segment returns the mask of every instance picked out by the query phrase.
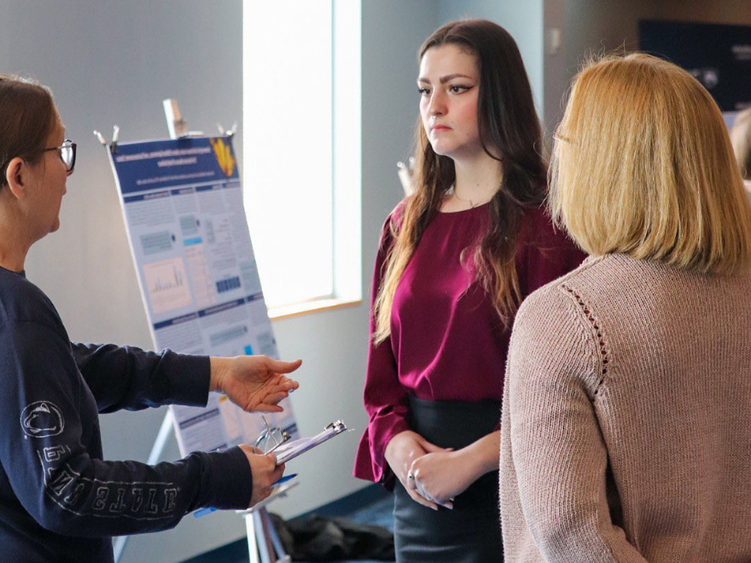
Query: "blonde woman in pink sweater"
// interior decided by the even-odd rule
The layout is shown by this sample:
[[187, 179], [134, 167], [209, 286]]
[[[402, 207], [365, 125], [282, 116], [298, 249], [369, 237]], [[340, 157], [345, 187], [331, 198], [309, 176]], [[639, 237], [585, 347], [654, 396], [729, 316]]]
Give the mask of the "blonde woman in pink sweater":
[[714, 563], [751, 561], [751, 212], [720, 111], [706, 90], [683, 69], [642, 53], [592, 62], [577, 75], [562, 123], [557, 132], [551, 172], [550, 209], [579, 245], [592, 256], [581, 267], [529, 296], [517, 314], [510, 347], [503, 404], [500, 487], [503, 540], [507, 562], [543, 562]]

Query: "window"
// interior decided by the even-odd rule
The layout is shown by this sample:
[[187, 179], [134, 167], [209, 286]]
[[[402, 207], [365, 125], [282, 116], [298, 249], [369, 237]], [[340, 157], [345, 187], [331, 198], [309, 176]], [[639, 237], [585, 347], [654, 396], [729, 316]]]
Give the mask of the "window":
[[358, 300], [360, 294], [360, 2], [352, 0], [245, 0], [243, 20], [243, 80], [244, 126], [243, 181], [247, 216], [267, 304], [271, 308], [323, 299]]

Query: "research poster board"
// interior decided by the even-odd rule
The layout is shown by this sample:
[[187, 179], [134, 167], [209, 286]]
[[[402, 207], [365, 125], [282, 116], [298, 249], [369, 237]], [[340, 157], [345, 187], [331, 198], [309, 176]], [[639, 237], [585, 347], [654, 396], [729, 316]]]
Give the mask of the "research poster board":
[[640, 50], [665, 58], [683, 68], [699, 80], [712, 95], [722, 111], [726, 122], [730, 127], [737, 112], [751, 106], [751, 26], [653, 20], [641, 20], [639, 24], [639, 40]]
[[[167, 348], [180, 353], [219, 356], [262, 354], [278, 359], [276, 342], [267, 312], [244, 209], [241, 184], [230, 137], [201, 137], [118, 144], [110, 153], [128, 236], [155, 349]], [[206, 408], [171, 406], [178, 443], [182, 456], [194, 451], [211, 451], [244, 443], [254, 443], [264, 426], [260, 414], [247, 414], [221, 394], [211, 393]], [[293, 437], [297, 437], [297, 428], [289, 400], [281, 402], [285, 412], [265, 415], [269, 423], [285, 430]]]

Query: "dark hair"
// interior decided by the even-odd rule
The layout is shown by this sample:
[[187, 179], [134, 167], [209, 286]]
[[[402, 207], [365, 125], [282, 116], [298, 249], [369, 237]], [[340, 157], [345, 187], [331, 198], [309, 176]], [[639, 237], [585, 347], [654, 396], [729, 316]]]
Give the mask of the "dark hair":
[[[546, 195], [546, 163], [542, 155], [542, 132], [534, 105], [531, 88], [518, 47], [509, 33], [497, 24], [480, 18], [451, 22], [441, 27], [428, 38], [419, 50], [419, 60], [430, 48], [454, 44], [476, 57], [480, 73], [478, 108], [478, 126], [481, 143], [486, 153], [503, 164], [503, 177], [501, 185], [490, 203], [491, 227], [474, 252], [477, 277], [492, 297], [495, 308], [504, 323], [509, 324], [521, 299], [515, 263], [516, 241], [524, 209], [540, 206]], [[380, 342], [388, 336], [391, 307], [396, 286], [425, 229], [439, 209], [444, 197], [455, 181], [454, 163], [451, 157], [435, 154], [422, 125], [418, 122], [416, 140], [415, 192], [406, 202], [400, 222], [392, 222], [392, 230], [396, 243], [388, 259], [386, 273], [376, 305], [378, 311], [376, 341]]]
[[56, 111], [51, 92], [48, 88], [31, 80], [0, 73], [0, 189], [6, 185], [6, 173], [8, 164], [13, 158], [21, 157], [33, 164], [41, 158], [43, 149], [53, 129]]

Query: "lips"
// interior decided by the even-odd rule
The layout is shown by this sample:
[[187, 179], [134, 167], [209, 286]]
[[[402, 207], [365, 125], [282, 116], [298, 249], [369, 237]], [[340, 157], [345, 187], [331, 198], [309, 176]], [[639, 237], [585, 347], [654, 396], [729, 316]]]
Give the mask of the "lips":
[[438, 132], [450, 130], [451, 128], [447, 126], [443, 125], [436, 125], [438, 124], [431, 126], [431, 132]]

